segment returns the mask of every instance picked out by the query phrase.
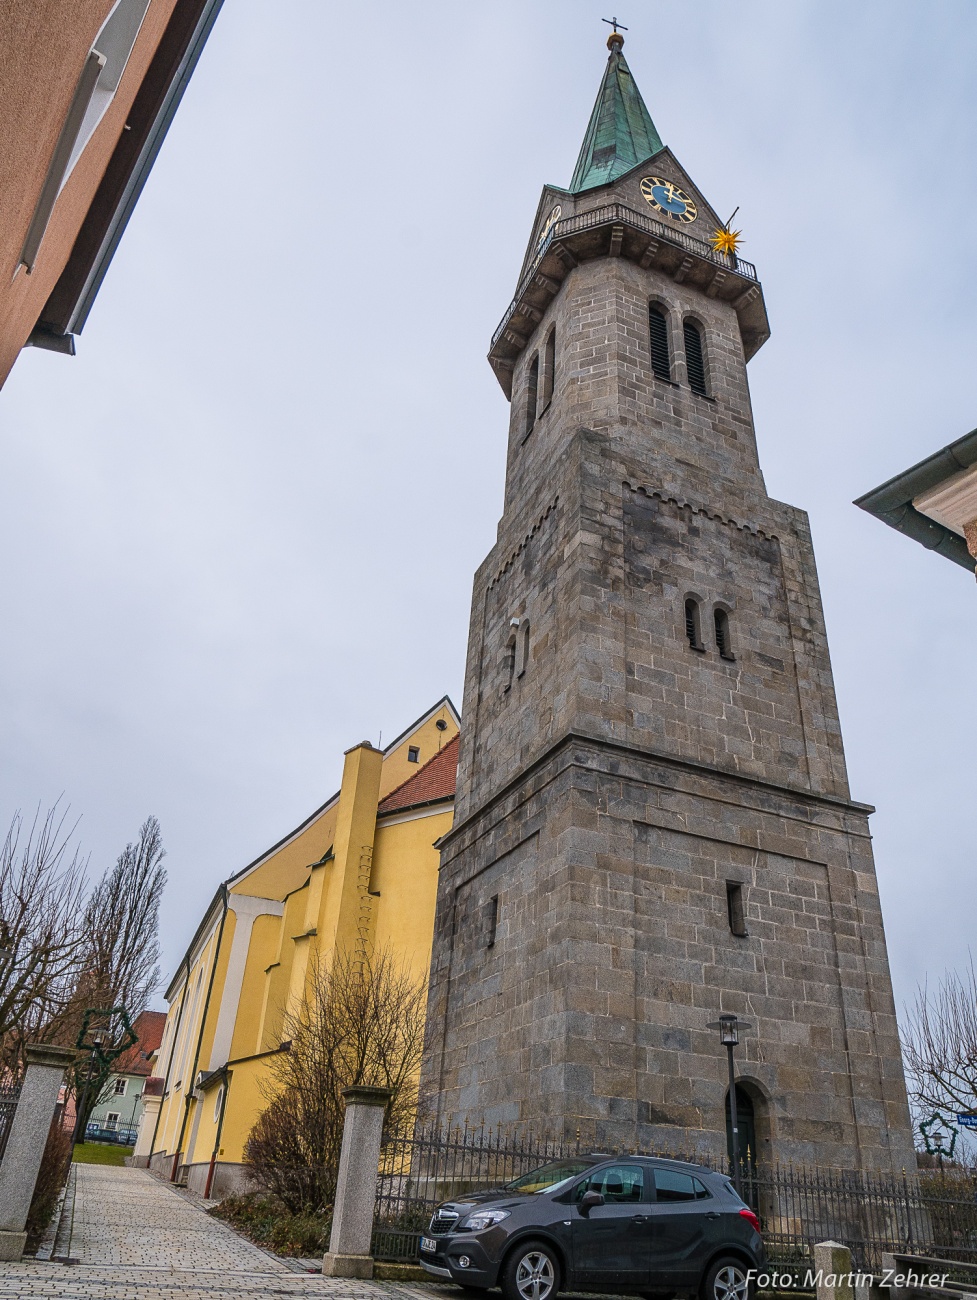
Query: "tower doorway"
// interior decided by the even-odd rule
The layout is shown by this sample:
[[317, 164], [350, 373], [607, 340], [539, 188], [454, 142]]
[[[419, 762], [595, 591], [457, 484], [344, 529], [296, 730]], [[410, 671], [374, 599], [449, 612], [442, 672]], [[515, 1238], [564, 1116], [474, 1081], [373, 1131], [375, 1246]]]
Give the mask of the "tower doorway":
[[[739, 1157], [743, 1167], [748, 1165], [751, 1170], [755, 1169], [757, 1161], [757, 1139], [755, 1106], [752, 1097], [741, 1085], [736, 1084], [736, 1098], [739, 1144]], [[725, 1097], [725, 1119], [728, 1159], [732, 1162], [733, 1154], [731, 1112], [729, 1092], [728, 1088]]]

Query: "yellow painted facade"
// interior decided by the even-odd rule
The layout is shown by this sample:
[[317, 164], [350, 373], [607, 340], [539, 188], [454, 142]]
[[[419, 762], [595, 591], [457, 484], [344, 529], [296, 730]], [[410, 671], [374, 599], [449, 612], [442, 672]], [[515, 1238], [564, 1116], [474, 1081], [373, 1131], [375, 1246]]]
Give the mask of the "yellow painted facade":
[[289, 836], [220, 887], [168, 989], [167, 1020], [154, 1073], [166, 1080], [148, 1163], [159, 1173], [187, 1182], [194, 1191], [214, 1194], [237, 1185], [247, 1135], [270, 1096], [272, 1056], [281, 1050], [285, 1017], [300, 1006], [315, 962], [328, 964], [336, 950], [365, 953], [380, 945], [390, 949], [418, 978], [426, 979], [430, 965], [439, 856], [434, 843], [450, 829], [453, 813], [454, 764], [459, 718], [447, 696], [382, 752], [365, 741], [346, 752], [341, 790]]

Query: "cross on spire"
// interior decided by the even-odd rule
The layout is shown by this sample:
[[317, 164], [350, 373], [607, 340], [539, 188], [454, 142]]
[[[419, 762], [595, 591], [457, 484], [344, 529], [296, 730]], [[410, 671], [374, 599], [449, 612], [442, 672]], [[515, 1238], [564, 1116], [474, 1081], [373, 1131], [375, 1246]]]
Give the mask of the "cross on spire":
[[[617, 33], [619, 29], [619, 21], [616, 16], [611, 19], [602, 19], [602, 21], [612, 26], [614, 33]], [[620, 30], [625, 31], [630, 30], [626, 27], [620, 24]]]

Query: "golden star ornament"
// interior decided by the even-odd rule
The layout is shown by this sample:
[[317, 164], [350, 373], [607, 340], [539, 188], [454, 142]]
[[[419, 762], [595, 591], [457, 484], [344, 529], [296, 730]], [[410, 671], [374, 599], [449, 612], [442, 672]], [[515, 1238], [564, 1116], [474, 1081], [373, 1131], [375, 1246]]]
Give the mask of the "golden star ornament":
[[741, 235], [741, 231], [734, 231], [727, 228], [723, 228], [715, 230], [711, 239], [712, 247], [718, 252], [735, 256], [738, 250]]

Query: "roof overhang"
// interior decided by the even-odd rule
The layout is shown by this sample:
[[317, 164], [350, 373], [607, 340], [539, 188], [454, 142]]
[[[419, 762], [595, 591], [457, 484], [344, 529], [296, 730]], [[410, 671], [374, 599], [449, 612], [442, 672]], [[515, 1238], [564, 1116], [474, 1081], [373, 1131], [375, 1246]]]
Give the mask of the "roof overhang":
[[976, 429], [856, 500], [854, 504], [929, 549], [937, 552], [973, 573], [977, 565], [964, 540], [964, 526], [977, 519], [977, 430]]
[[82, 330], [105, 275], [141, 193], [224, 0], [178, 0], [136, 94], [126, 122], [82, 224], [66, 264], [45, 305], [28, 344], [74, 355], [72, 337]]

